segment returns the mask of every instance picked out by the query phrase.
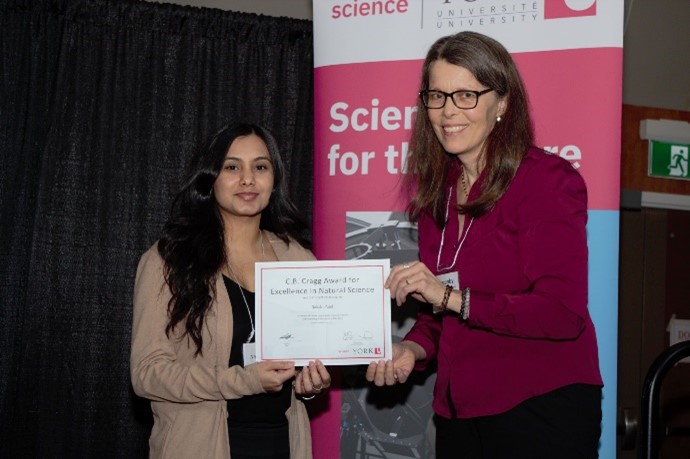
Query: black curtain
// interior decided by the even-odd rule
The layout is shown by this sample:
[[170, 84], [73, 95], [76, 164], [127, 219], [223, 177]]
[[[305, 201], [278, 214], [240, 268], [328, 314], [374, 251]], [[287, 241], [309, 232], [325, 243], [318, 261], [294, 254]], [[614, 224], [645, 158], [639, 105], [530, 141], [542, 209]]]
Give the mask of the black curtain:
[[312, 199], [313, 95], [312, 23], [305, 21], [127, 0], [0, 0], [0, 453], [0, 457], [146, 457], [151, 418], [148, 402], [133, 395], [129, 379], [129, 355], [133, 280], [138, 257], [157, 239], [173, 196], [185, 176], [187, 163], [198, 145], [229, 121], [246, 120], [262, 123], [274, 132], [285, 158], [293, 197], [310, 218]]

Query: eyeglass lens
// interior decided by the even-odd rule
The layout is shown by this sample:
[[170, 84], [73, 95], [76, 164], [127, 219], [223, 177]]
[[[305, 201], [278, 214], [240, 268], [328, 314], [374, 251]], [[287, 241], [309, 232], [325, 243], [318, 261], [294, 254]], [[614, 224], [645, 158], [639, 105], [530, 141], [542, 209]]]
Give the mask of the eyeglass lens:
[[458, 108], [465, 109], [470, 109], [476, 107], [478, 99], [478, 93], [467, 91], [457, 91], [450, 94], [439, 91], [427, 90], [422, 93], [422, 96], [424, 104], [427, 108], [442, 108], [445, 104], [448, 97], [451, 97], [453, 102]]

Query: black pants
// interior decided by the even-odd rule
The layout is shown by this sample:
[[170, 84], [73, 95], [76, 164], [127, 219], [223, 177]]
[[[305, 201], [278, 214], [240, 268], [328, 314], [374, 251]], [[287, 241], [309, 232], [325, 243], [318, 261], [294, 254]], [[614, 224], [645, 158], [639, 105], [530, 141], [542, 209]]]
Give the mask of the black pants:
[[601, 387], [582, 384], [574, 384], [527, 400], [505, 413], [489, 416], [466, 419], [449, 419], [435, 416], [436, 432], [436, 459], [598, 459], [598, 449], [601, 430]]
[[287, 422], [283, 425], [243, 426], [229, 426], [229, 431], [231, 455], [232, 459], [290, 459], [289, 431]]

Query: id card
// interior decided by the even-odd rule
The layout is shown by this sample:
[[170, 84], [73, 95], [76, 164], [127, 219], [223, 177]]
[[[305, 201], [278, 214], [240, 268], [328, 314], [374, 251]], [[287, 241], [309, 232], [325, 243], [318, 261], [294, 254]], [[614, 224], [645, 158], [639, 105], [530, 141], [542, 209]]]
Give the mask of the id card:
[[245, 367], [257, 361], [256, 354], [256, 343], [252, 342], [253, 343], [243, 343], [243, 359]]
[[460, 290], [459, 280], [459, 276], [457, 271], [455, 271], [435, 276], [439, 280], [446, 285], [450, 285], [456, 290]]

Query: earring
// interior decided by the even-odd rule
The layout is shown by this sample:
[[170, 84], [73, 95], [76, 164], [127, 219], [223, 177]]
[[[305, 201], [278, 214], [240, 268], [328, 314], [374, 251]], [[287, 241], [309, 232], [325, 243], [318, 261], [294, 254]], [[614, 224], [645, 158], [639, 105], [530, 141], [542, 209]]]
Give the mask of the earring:
[[501, 117], [500, 115], [496, 117], [496, 122], [500, 122], [502, 118]]

